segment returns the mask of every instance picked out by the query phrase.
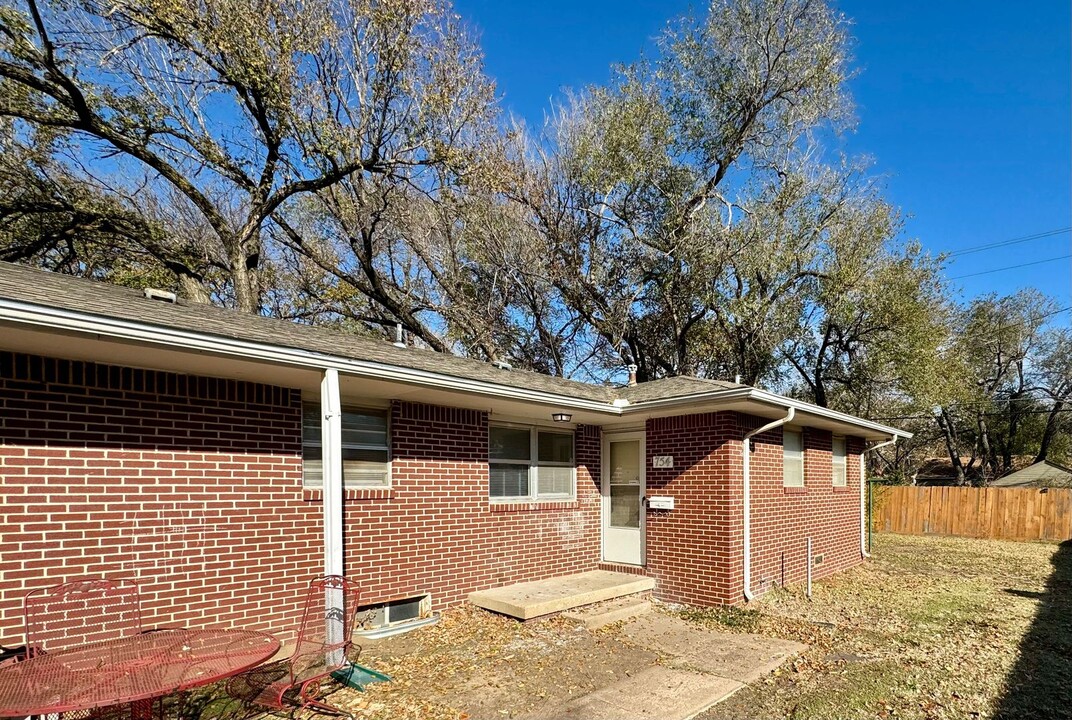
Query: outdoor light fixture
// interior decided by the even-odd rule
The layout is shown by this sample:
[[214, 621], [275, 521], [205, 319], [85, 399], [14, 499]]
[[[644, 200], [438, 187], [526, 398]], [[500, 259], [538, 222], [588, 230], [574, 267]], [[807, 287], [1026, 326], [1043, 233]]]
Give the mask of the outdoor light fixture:
[[552, 413], [552, 418], [554, 422], [565, 423], [570, 422], [572, 418], [571, 414], [562, 412]]

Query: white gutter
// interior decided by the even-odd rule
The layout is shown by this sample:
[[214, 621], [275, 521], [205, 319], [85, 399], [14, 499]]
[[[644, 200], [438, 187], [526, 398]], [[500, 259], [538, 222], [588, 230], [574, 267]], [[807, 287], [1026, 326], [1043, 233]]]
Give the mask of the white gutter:
[[794, 407], [788, 407], [786, 416], [762, 426], [745, 434], [742, 441], [743, 478], [744, 554], [744, 594], [746, 601], [754, 600], [754, 595], [751, 591], [751, 511], [750, 454], [751, 438], [756, 435], [792, 421], [796, 411]]
[[324, 575], [344, 575], [343, 540], [343, 482], [341, 428], [342, 416], [338, 372], [334, 369], [325, 369], [321, 384], [321, 428], [324, 543]]
[[[625, 417], [646, 413], [652, 410], [738, 400], [759, 402], [781, 408], [793, 408], [799, 412], [864, 429], [886, 436], [911, 437], [909, 433], [852, 416], [750, 387], [732, 388], [632, 404], [621, 398], [611, 401], [580, 399], [568, 395], [500, 384], [381, 362], [361, 360], [306, 350], [244, 340], [46, 306], [0, 297], [0, 319], [26, 325], [100, 335], [167, 348], [209, 353], [322, 371], [328, 368], [359, 377], [405, 383], [426, 387], [595, 412], [612, 417]], [[397, 350], [402, 353], [415, 351]]]
[[680, 405], [689, 405], [704, 401], [719, 401], [750, 400], [775, 406], [781, 409], [792, 408], [799, 412], [867, 429], [886, 436], [911, 437], [911, 433], [876, 423], [844, 413], [782, 396], [763, 390], [751, 387], [740, 387], [693, 394], [657, 400], [646, 401], [630, 405], [623, 414], [670, 408]]
[[609, 402], [581, 399], [560, 394], [509, 386], [390, 364], [352, 359], [305, 350], [259, 343], [94, 315], [47, 307], [0, 298], [0, 319], [54, 330], [58, 329], [95, 334], [175, 349], [193, 350], [318, 370], [331, 369], [362, 377], [414, 384], [422, 386], [566, 407], [618, 416], [622, 412]]
[[871, 557], [866, 548], [866, 521], [865, 498], [866, 472], [865, 453], [897, 442], [898, 436], [894, 435], [891, 439], [863, 449], [860, 455], [860, 549], [862, 557], [867, 558]]

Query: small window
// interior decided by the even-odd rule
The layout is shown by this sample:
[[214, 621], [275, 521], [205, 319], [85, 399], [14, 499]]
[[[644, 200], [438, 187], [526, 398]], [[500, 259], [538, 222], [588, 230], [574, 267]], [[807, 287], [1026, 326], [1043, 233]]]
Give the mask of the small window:
[[[386, 411], [344, 407], [342, 413], [342, 459], [344, 487], [387, 487], [389, 483], [389, 444], [388, 417]], [[322, 450], [322, 429], [320, 407], [318, 403], [305, 403], [303, 407], [303, 480], [306, 487], [323, 487]]]
[[366, 631], [380, 629], [413, 622], [429, 617], [431, 613], [431, 602], [430, 595], [425, 595], [384, 603], [363, 606], [358, 609], [357, 620], [358, 629]]
[[834, 437], [832, 443], [832, 484], [836, 487], [845, 487], [847, 484], [847, 462], [846, 439], [843, 437]]
[[804, 457], [802, 435], [801, 431], [791, 430], [783, 430], [783, 452], [784, 456], [783, 483], [785, 487], [804, 487]]
[[568, 499], [574, 497], [575, 471], [573, 434], [569, 432], [553, 431], [530, 427], [493, 425], [489, 427], [489, 497], [494, 500]]

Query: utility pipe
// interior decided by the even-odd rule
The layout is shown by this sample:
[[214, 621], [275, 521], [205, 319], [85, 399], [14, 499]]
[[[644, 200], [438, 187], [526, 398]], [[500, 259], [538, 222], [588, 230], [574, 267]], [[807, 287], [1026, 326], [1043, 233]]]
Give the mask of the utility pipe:
[[898, 437], [895, 434], [891, 439], [863, 449], [860, 456], [860, 549], [862, 557], [867, 558], [871, 557], [866, 545], [866, 522], [865, 500], [866, 472], [865, 453], [893, 444], [897, 442]]
[[755, 598], [751, 590], [751, 509], [750, 446], [752, 437], [792, 421], [795, 415], [795, 408], [788, 407], [786, 416], [762, 426], [745, 434], [742, 442], [743, 480], [743, 490], [744, 548], [743, 552], [744, 572], [744, 596], [747, 602]]
[[341, 409], [339, 375], [337, 369], [329, 368], [323, 371], [321, 386], [322, 476], [324, 539], [324, 571], [326, 575], [343, 575], [343, 487]]

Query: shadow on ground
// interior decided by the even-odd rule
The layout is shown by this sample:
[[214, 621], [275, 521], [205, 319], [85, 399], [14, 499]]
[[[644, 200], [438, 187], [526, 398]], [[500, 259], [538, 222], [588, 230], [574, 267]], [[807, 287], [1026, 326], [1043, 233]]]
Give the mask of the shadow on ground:
[[[994, 719], [1015, 720], [1030, 718], [1072, 718], [1072, 540], [1059, 545], [1051, 560], [1053, 571], [1048, 579], [1043, 593], [1029, 593], [1040, 601], [1037, 613], [1028, 632], [1024, 636], [1018, 648], [1018, 658], [1007, 679], [1006, 691], [995, 708]], [[1029, 596], [1024, 591], [1006, 590], [1010, 595]]]

